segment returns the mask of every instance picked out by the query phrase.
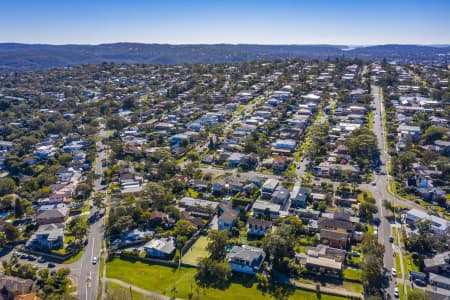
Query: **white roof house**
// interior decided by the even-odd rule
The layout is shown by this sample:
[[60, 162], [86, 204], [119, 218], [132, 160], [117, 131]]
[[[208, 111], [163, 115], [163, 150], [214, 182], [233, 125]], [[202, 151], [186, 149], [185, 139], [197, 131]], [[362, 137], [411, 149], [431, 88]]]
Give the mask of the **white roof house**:
[[423, 211], [415, 208], [410, 210], [406, 213], [406, 219], [408, 223], [413, 224], [423, 220], [427, 220], [431, 221], [431, 230], [432, 232], [441, 233], [450, 231], [450, 221], [447, 220], [437, 216], [431, 215]]

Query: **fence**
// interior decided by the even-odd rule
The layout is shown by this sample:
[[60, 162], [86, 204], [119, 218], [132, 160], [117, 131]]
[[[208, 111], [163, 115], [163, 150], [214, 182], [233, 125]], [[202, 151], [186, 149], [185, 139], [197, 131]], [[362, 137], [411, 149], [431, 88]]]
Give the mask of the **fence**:
[[79, 253], [77, 252], [72, 252], [65, 255], [61, 255], [45, 252], [37, 251], [29, 249], [27, 249], [23, 247], [23, 248], [19, 249], [23, 252], [34, 255], [39, 256], [41, 256], [49, 260], [54, 261], [58, 263], [63, 263], [70, 258]]
[[178, 262], [171, 261], [167, 260], [163, 260], [154, 258], [143, 257], [131, 255], [123, 253], [118, 254], [116, 253], [112, 256], [118, 257], [123, 260], [133, 261], [131, 262], [140, 261], [149, 264], [155, 264], [162, 265], [170, 267], [178, 268], [178, 266], [195, 268], [196, 266], [190, 264], [184, 263], [179, 264]]

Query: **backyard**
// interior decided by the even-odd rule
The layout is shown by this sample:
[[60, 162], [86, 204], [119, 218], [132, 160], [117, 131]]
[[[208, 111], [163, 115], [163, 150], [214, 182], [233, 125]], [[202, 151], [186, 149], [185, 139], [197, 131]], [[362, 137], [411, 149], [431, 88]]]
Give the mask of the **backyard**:
[[[271, 296], [263, 293], [257, 288], [255, 282], [250, 286], [245, 286], [239, 283], [232, 282], [227, 289], [223, 290], [211, 288], [198, 288], [195, 280], [196, 268], [183, 268], [179, 269], [158, 265], [150, 265], [139, 262], [129, 262], [118, 259], [114, 259], [107, 264], [107, 278], [115, 278], [147, 290], [157, 292], [168, 295], [173, 295], [173, 288], [176, 287], [177, 292], [175, 297], [187, 299], [190, 293], [194, 296], [198, 295], [200, 299], [210, 299], [214, 300], [229, 299], [231, 300], [236, 299], [275, 299]], [[288, 299], [312, 299], [317, 299], [316, 293], [314, 292], [297, 289], [291, 295]], [[332, 296], [321, 294], [321, 300], [334, 300], [345, 299], [341, 297]]]
[[182, 258], [182, 262], [189, 264], [196, 265], [198, 264], [198, 259], [203, 258], [208, 256], [208, 252], [206, 249], [208, 243], [207, 238], [206, 236], [200, 236], [197, 240], [192, 246], [184, 255]]

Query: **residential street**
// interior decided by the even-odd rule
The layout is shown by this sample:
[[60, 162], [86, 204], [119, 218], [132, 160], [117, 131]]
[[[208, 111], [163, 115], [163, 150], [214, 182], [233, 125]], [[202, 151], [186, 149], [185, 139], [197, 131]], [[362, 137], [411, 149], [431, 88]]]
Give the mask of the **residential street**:
[[[98, 286], [99, 282], [99, 260], [101, 251], [102, 241], [104, 237], [104, 218], [102, 218], [89, 226], [89, 230], [88, 243], [84, 250], [81, 258], [76, 262], [70, 266], [73, 273], [79, 274], [78, 297], [81, 300], [86, 300], [97, 299]], [[97, 143], [97, 148], [103, 149], [102, 151], [98, 151], [95, 166], [95, 174], [100, 174], [100, 176], [96, 177], [94, 185], [94, 192], [97, 192], [101, 190], [105, 187], [101, 183], [103, 176], [104, 167], [102, 165], [102, 160], [106, 159], [107, 156], [105, 148], [101, 141], [106, 133], [101, 129]], [[98, 210], [91, 205], [90, 214], [91, 216]], [[93, 264], [93, 259], [95, 256], [97, 260], [97, 263]]]

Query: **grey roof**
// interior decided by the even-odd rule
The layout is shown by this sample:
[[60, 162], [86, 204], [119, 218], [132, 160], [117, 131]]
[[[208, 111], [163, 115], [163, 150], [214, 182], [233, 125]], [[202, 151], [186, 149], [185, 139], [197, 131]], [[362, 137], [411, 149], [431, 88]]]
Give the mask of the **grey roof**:
[[279, 212], [281, 208], [279, 204], [275, 204], [270, 202], [258, 200], [256, 200], [253, 205], [253, 210], [261, 210], [263, 211], [267, 209], [272, 212]]
[[260, 226], [264, 226], [264, 227], [268, 226], [272, 226], [272, 221], [261, 219], [253, 218], [249, 218], [247, 222], [249, 223], [247, 224], [251, 224]]
[[274, 190], [277, 186], [279, 183], [279, 181], [278, 180], [273, 178], [269, 178], [269, 179], [265, 181], [262, 187], [263, 189], [267, 189]]
[[0, 146], [11, 147], [13, 146], [13, 142], [7, 141], [3, 141], [2, 139], [0, 142]]
[[172, 253], [176, 248], [174, 239], [169, 237], [170, 238], [153, 239], [144, 245], [145, 250], [146, 249], [152, 249], [157, 251], [168, 255]]
[[444, 231], [450, 227], [450, 221], [447, 220], [437, 216], [431, 215], [424, 211], [414, 208], [407, 212], [407, 218], [413, 217], [422, 220], [430, 220], [432, 224], [432, 227], [436, 228], [440, 230]]
[[436, 282], [450, 286], [450, 278], [448, 277], [447, 277], [433, 273], [429, 273], [429, 278], [431, 283]]
[[216, 209], [219, 204], [218, 202], [211, 201], [207, 200], [199, 199], [188, 197], [183, 197], [180, 201], [180, 205], [191, 207], [195, 207], [196, 206], [204, 208], [210, 207], [214, 209]]
[[447, 252], [440, 253], [431, 258], [424, 259], [424, 264], [426, 269], [427, 268], [448, 264], [450, 264], [450, 251], [445, 251]]
[[36, 216], [37, 219], [49, 219], [65, 217], [67, 214], [69, 210], [67, 207], [63, 206], [64, 207], [58, 207], [51, 209], [39, 211]]
[[228, 258], [231, 260], [237, 260], [248, 261], [252, 267], [257, 266], [259, 266], [264, 259], [265, 259], [265, 255], [266, 255], [263, 249], [246, 245], [242, 245], [244, 246], [234, 246], [228, 254]]
[[238, 213], [234, 210], [230, 208], [228, 208], [220, 215], [219, 219], [220, 219], [229, 224], [236, 220], [238, 215]]
[[450, 141], [438, 140], [437, 140], [433, 143], [436, 145], [444, 147], [450, 147]]
[[419, 132], [421, 131], [419, 126], [400, 125], [398, 128], [398, 131], [406, 131]]
[[290, 194], [289, 190], [283, 187], [281, 187], [274, 192], [272, 196], [273, 199], [280, 199], [284, 201], [290, 198]]

